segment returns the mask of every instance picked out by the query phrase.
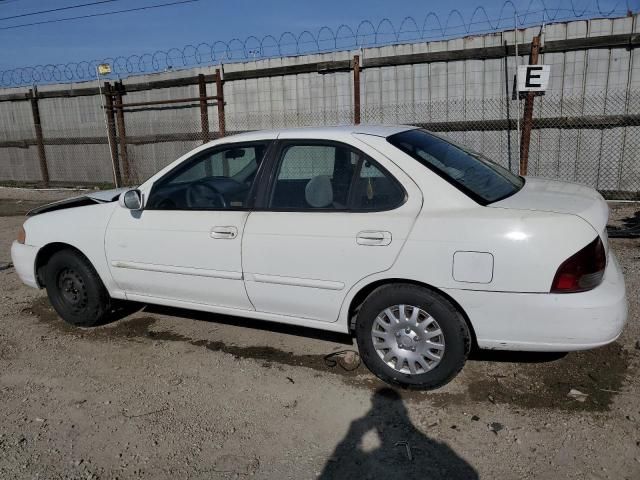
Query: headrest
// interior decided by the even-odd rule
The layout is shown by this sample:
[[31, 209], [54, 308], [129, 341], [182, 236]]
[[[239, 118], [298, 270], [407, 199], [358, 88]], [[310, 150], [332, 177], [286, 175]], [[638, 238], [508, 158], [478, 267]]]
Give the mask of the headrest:
[[319, 175], [310, 179], [305, 188], [305, 198], [307, 203], [314, 208], [325, 208], [331, 205], [333, 201], [333, 190], [330, 177], [326, 175]]

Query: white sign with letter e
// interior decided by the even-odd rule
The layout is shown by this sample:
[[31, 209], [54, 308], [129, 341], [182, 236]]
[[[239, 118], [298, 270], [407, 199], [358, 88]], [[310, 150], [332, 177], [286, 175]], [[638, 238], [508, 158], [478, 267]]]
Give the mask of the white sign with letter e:
[[522, 66], [518, 66], [517, 75], [517, 81], [518, 91], [523, 92], [542, 92], [547, 90], [550, 76], [550, 65], [526, 65]]

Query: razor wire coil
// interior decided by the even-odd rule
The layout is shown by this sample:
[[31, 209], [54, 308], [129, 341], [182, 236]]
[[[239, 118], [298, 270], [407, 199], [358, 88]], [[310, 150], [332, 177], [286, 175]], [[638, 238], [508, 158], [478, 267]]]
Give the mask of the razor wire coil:
[[[407, 16], [397, 26], [387, 17], [376, 23], [369, 20], [362, 20], [356, 28], [343, 24], [334, 29], [328, 26], [321, 26], [315, 34], [308, 29], [297, 34], [288, 31], [276, 36], [268, 34], [260, 38], [252, 35], [244, 39], [234, 38], [228, 41], [217, 40], [210, 43], [189, 44], [184, 47], [145, 53], [74, 62], [19, 67], [0, 71], [0, 87], [12, 87], [53, 83], [65, 83], [95, 80], [97, 64], [108, 63], [112, 65], [112, 75], [120, 79], [135, 74], [152, 73], [225, 63], [309, 54], [421, 41], [431, 41], [474, 34], [491, 33], [516, 27], [521, 28], [551, 22], [602, 17], [607, 18], [631, 13], [630, 0], [619, 0], [610, 8], [603, 7], [598, 0], [588, 0], [584, 8], [577, 7], [577, 0], [566, 0], [560, 3], [557, 8], [548, 8], [544, 0], [529, 0], [526, 9], [519, 11], [512, 0], [505, 0], [496, 19], [492, 19], [483, 6], [477, 6], [467, 21], [460, 10], [454, 9], [442, 18], [436, 12], [429, 12], [420, 23], [415, 17]], [[562, 3], [569, 4], [562, 8]]]

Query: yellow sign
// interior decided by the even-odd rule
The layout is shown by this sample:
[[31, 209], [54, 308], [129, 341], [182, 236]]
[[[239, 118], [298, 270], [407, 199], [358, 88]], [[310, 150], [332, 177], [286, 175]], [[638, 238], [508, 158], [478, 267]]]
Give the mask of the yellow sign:
[[111, 72], [111, 67], [110, 65], [105, 63], [106, 64], [99, 64], [98, 66], [98, 70], [99, 74], [103, 75], [110, 74]]

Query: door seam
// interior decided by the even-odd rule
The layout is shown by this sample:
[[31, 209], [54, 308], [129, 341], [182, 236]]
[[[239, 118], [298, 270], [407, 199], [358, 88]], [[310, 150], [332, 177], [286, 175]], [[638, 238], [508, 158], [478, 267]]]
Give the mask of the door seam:
[[254, 311], [258, 311], [253, 303], [251, 298], [248, 292], [247, 285], [246, 276], [245, 272], [246, 272], [244, 259], [245, 241], [246, 230], [250, 216], [255, 212], [251, 211], [245, 216], [240, 242], [240, 250], [241, 270], [242, 280], [243, 286], [246, 296]]

